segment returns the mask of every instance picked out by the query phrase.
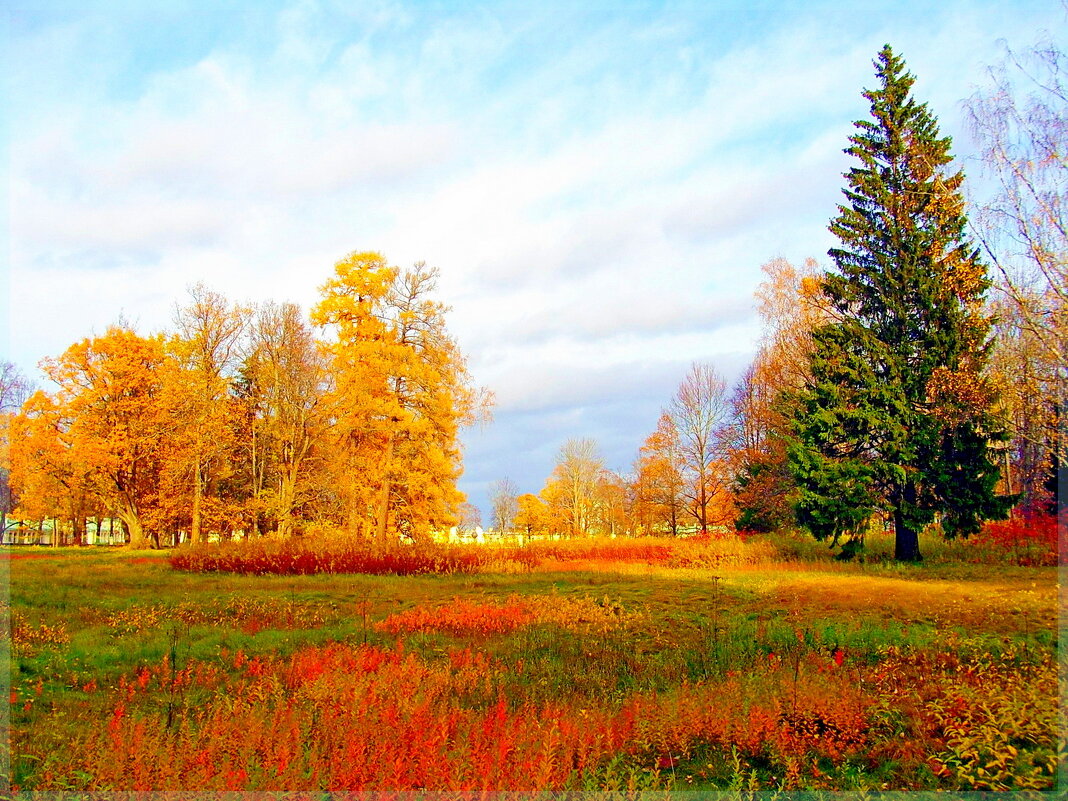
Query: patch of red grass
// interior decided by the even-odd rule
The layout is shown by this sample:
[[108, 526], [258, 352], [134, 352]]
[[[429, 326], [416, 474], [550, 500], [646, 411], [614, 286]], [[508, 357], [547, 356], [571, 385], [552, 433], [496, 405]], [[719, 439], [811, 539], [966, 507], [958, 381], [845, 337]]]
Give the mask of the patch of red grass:
[[[338, 644], [304, 648], [288, 658], [234, 658], [227, 677], [215, 666], [195, 663], [176, 671], [167, 662], [120, 681], [106, 721], [87, 743], [75, 743], [43, 767], [35, 782], [37, 790], [68, 786], [73, 776], [84, 789], [181, 790], [342, 790], [521, 791], [578, 788], [619, 757], [647, 767], [656, 782], [656, 765], [685, 759], [712, 746], [778, 766], [815, 764], [817, 759], [836, 764], [858, 752], [869, 741], [869, 700], [842, 682], [803, 680], [792, 702], [785, 695], [751, 697], [739, 676], [718, 684], [686, 684], [669, 693], [638, 693], [614, 705], [577, 708], [565, 699], [547, 704], [509, 701], [500, 694], [502, 663], [466, 648], [429, 663], [397, 646], [392, 649]], [[208, 690], [206, 699], [170, 720], [155, 699], [179, 697], [193, 687]], [[774, 681], [787, 683], [786, 672], [779, 670]]]

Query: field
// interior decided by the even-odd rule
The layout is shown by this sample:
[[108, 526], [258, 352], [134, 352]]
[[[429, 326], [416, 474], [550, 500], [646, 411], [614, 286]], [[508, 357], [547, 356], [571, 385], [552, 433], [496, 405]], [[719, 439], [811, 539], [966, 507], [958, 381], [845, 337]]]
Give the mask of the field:
[[166, 554], [118, 549], [12, 549], [1, 562], [10, 573], [10, 712], [12, 789], [21, 791], [226, 790], [734, 790], [1051, 789], [1064, 786], [1063, 712], [1058, 705], [1058, 575], [1056, 567], [972, 564], [944, 555], [919, 566], [833, 562], [810, 544], [783, 542], [644, 547], [559, 548], [525, 564], [512, 559], [471, 572], [398, 576], [350, 574], [253, 575], [175, 570]]

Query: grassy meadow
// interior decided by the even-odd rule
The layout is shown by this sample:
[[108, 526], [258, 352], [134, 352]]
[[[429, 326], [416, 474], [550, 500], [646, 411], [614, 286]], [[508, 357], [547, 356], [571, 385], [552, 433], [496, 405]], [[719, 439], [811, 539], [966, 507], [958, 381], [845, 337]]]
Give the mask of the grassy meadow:
[[21, 791], [228, 790], [729, 790], [1048, 790], [1065, 786], [1057, 645], [1060, 607], [1057, 567], [970, 563], [949, 547], [926, 541], [927, 564], [902, 566], [881, 559], [877, 541], [865, 563], [835, 563], [820, 544], [780, 539], [634, 547], [609, 543], [547, 547], [538, 559], [488, 561], [474, 570], [399, 576], [362, 574], [254, 575], [174, 569], [167, 553], [113, 549], [12, 548], [3, 553], [10, 589], [10, 770], [12, 789]]

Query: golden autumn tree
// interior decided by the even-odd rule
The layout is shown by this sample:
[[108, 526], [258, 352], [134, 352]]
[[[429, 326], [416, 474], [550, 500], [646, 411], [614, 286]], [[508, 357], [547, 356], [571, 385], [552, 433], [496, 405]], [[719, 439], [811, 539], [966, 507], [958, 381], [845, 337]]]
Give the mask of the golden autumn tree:
[[247, 410], [249, 419], [240, 442], [248, 467], [246, 474], [247, 493], [257, 507], [250, 515], [253, 529], [258, 530], [260, 510], [274, 521], [278, 534], [284, 538], [292, 535], [302, 511], [317, 493], [316, 479], [322, 477], [323, 451], [330, 423], [325, 395], [327, 384], [327, 360], [296, 305], [268, 303], [258, 308], [251, 326], [251, 351], [245, 361], [239, 383], [239, 404]]
[[739, 513], [737, 524], [742, 529], [767, 531], [787, 525], [793, 521], [792, 496], [794, 484], [787, 461], [786, 446], [788, 423], [781, 407], [780, 397], [784, 390], [799, 390], [807, 380], [813, 330], [830, 319], [820, 287], [821, 273], [815, 260], [808, 259], [799, 267], [783, 258], [775, 258], [762, 266], [765, 278], [756, 291], [757, 309], [763, 324], [763, 332], [758, 353], [733, 390], [730, 400], [730, 422], [722, 431], [723, 445], [730, 462], [734, 494]]
[[371, 538], [378, 508], [376, 501], [383, 492], [388, 500], [390, 486], [387, 478], [395, 431], [401, 413], [389, 396], [391, 377], [395, 370], [390, 360], [396, 354], [395, 343], [386, 318], [386, 304], [390, 288], [398, 273], [378, 253], [354, 253], [335, 264], [335, 275], [320, 288], [322, 298], [312, 312], [313, 324], [333, 327], [334, 339], [329, 344], [331, 385], [326, 397], [331, 407], [332, 429], [340, 455], [336, 491], [344, 506], [345, 526], [352, 535]]
[[535, 494], [526, 493], [518, 496], [516, 500], [517, 510], [512, 522], [512, 527], [528, 536], [548, 534], [550, 528], [549, 511], [544, 501]]
[[381, 548], [388, 544], [390, 530], [419, 539], [432, 529], [452, 526], [464, 498], [455, 485], [462, 469], [458, 439], [459, 426], [473, 420], [478, 411], [477, 395], [471, 386], [463, 355], [445, 327], [446, 306], [432, 299], [438, 272], [420, 263], [405, 271], [388, 265], [380, 253], [351, 253], [335, 265], [335, 275], [320, 288], [322, 297], [312, 314], [314, 324], [331, 327], [335, 336], [329, 344], [333, 385], [327, 395], [335, 432], [346, 462], [347, 478], [341, 491], [346, 509], [346, 528], [355, 535], [372, 535]]
[[166, 449], [175, 431], [174, 415], [165, 402], [165, 386], [174, 379], [168, 375], [177, 368], [165, 351], [162, 336], [142, 337], [129, 329], [113, 326], [102, 336], [74, 344], [58, 358], [42, 362], [46, 375], [60, 387], [54, 402], [69, 423], [64, 433], [86, 469], [90, 491], [125, 524], [133, 548], [161, 545], [158, 513], [161, 471], [168, 455]]
[[597, 522], [597, 494], [604, 463], [596, 442], [589, 438], [568, 439], [560, 449], [554, 469], [541, 493], [541, 497], [549, 508], [551, 519], [556, 519], [571, 536], [588, 536], [593, 533]]
[[634, 534], [633, 500], [631, 490], [631, 482], [624, 476], [613, 470], [603, 469], [598, 478], [595, 493], [595, 515], [599, 532], [613, 536], [630, 535]]
[[198, 283], [189, 290], [191, 302], [177, 310], [178, 335], [168, 344], [180, 367], [180, 372], [173, 375], [177, 380], [171, 389], [175, 410], [180, 419], [180, 445], [168, 467], [181, 470], [188, 478], [188, 499], [191, 542], [205, 540], [203, 521], [205, 501], [217, 473], [229, 471], [228, 450], [233, 447], [231, 418], [234, 408], [230, 401], [230, 389], [235, 368], [239, 360], [240, 338], [247, 324], [248, 310], [232, 304], [223, 296]]
[[[1063, 408], [1053, 387], [1054, 377], [1065, 366], [1050, 363], [1050, 350], [1035, 333], [1020, 307], [1014, 300], [1002, 298], [991, 306], [996, 318], [994, 346], [990, 362], [991, 374], [999, 388], [1001, 410], [1009, 424], [1010, 440], [999, 454], [1003, 464], [1004, 491], [1019, 496], [1019, 507], [1026, 513], [1055, 508], [1058, 501], [1058, 466], [1063, 460], [1064, 439], [1058, 427], [1062, 420]], [[1024, 296], [1027, 290], [1017, 289], [1019, 295]], [[1065, 498], [1061, 492], [1060, 503], [1064, 506]]]
[[656, 430], [648, 436], [640, 449], [635, 465], [634, 497], [635, 513], [640, 527], [645, 535], [665, 530], [676, 537], [687, 513], [684, 495], [686, 484], [683, 474], [684, 466], [678, 430], [670, 414], [663, 412], [659, 418]]
[[[11, 486], [18, 499], [19, 517], [41, 520], [48, 518], [62, 519], [68, 524], [75, 544], [84, 543], [85, 521], [90, 499], [89, 466], [71, 435], [71, 420], [51, 396], [39, 390], [28, 399], [19, 413], [11, 418], [8, 425], [8, 454]], [[53, 545], [59, 545], [59, 536], [53, 538]]]

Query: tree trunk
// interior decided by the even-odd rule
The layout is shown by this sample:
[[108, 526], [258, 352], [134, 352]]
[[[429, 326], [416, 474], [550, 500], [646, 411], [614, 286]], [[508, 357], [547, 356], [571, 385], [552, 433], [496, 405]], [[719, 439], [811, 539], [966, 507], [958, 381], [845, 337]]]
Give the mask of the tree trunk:
[[252, 488], [252, 495], [255, 502], [253, 505], [254, 512], [252, 518], [252, 529], [251, 533], [254, 538], [260, 537], [260, 514], [258, 501], [260, 497], [260, 482], [257, 470], [257, 441], [255, 419], [251, 426], [251, 466]]
[[72, 518], [71, 523], [73, 535], [73, 544], [77, 546], [81, 546], [85, 545], [85, 519], [78, 515], [77, 515]]
[[908, 482], [902, 489], [894, 493], [895, 556], [896, 561], [909, 562], [918, 562], [922, 560], [918, 540], [918, 532], [905, 522], [904, 508], [906, 504], [911, 505], [915, 503], [916, 497], [916, 487], [912, 482]]
[[[201, 467], [201, 461], [199, 455], [195, 459], [193, 474], [193, 495], [192, 504], [190, 537], [193, 543], [199, 543], [202, 537], [201, 526], [201, 504], [203, 489]], [[196, 446], [199, 448], [199, 441]]]
[[280, 479], [278, 498], [278, 530], [279, 536], [285, 539], [291, 537], [293, 533], [293, 511], [295, 504], [297, 479], [295, 466], [287, 465], [283, 469]]
[[698, 479], [700, 483], [698, 494], [697, 504], [699, 531], [699, 535], [704, 536], [707, 532], [707, 508], [709, 500], [707, 496], [705, 475], [701, 472]]
[[128, 535], [128, 543], [132, 549], [152, 548], [152, 543], [135, 509], [119, 507], [115, 512], [122, 523]]
[[384, 550], [387, 546], [387, 528], [390, 492], [390, 480], [389, 476], [391, 468], [394, 446], [394, 438], [391, 432], [387, 440], [382, 479], [382, 485], [378, 505], [377, 530], [377, 539], [378, 547]]

